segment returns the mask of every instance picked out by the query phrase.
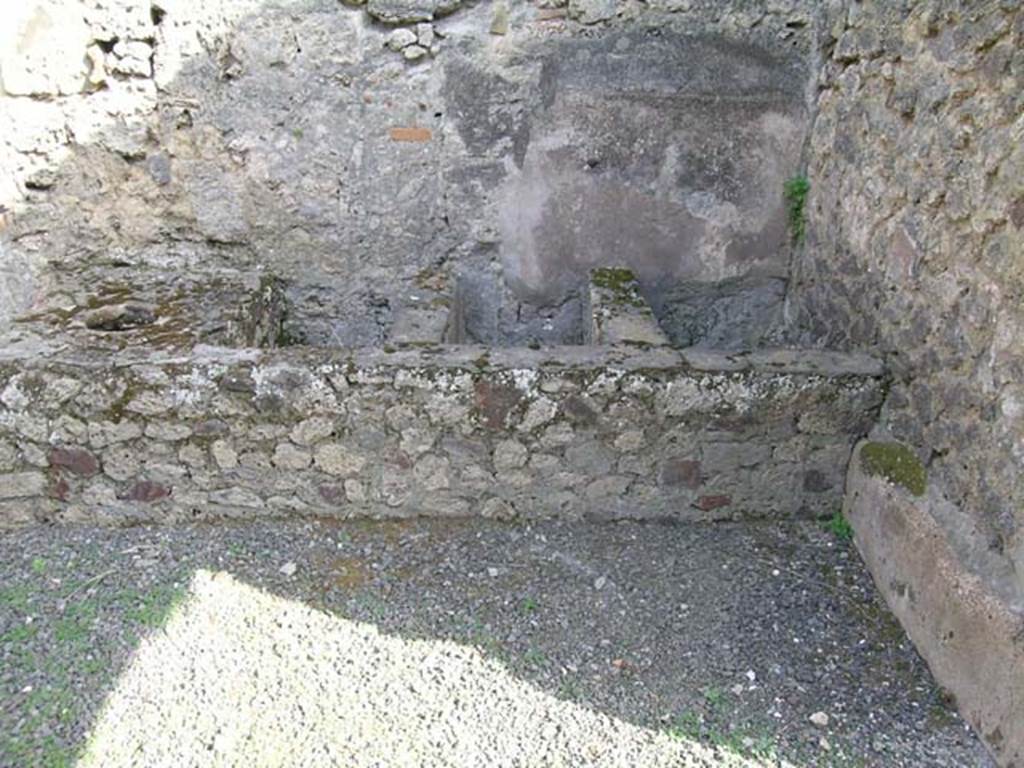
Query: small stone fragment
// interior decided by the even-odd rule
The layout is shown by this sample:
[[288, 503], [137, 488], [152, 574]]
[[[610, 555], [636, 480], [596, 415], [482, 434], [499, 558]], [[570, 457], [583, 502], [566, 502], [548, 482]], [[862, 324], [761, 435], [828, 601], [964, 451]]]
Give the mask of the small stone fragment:
[[434, 44], [435, 38], [435, 34], [433, 25], [429, 23], [419, 23], [416, 27], [416, 40], [420, 46], [429, 49]]
[[402, 27], [391, 32], [387, 39], [385, 44], [388, 49], [396, 52], [400, 51], [404, 48], [417, 42], [417, 34], [408, 28]]
[[613, 18], [618, 11], [617, 0], [569, 0], [568, 10], [569, 16], [583, 24], [592, 24]]
[[280, 573], [288, 577], [293, 576], [297, 571], [297, 566], [295, 562], [288, 562], [279, 569]]
[[524, 466], [528, 458], [528, 451], [522, 444], [514, 440], [504, 440], [495, 447], [494, 454], [494, 463], [496, 471], [503, 471], [520, 468]]
[[490, 28], [490, 34], [502, 36], [507, 34], [509, 29], [509, 14], [507, 6], [504, 2], [500, 2], [495, 5]]
[[281, 469], [292, 470], [301, 470], [309, 467], [312, 462], [312, 455], [308, 452], [296, 447], [290, 443], [281, 443], [276, 446], [272, 461], [275, 466]]
[[824, 728], [828, 726], [830, 720], [828, 715], [821, 710], [810, 715], [809, 720], [815, 727]]
[[85, 322], [86, 327], [92, 330], [109, 331], [123, 331], [151, 324], [156, 321], [156, 315], [152, 309], [142, 304], [126, 303], [103, 307], [93, 311], [86, 315]]
[[230, 444], [222, 440], [217, 440], [211, 446], [211, 452], [216, 463], [222, 470], [232, 469], [238, 466], [238, 458], [237, 454]]
[[508, 520], [515, 517], [515, 509], [505, 500], [498, 498], [490, 498], [484, 504], [481, 510], [481, 515], [486, 519]]
[[328, 474], [337, 476], [354, 475], [361, 471], [366, 462], [363, 457], [353, 452], [343, 445], [339, 444], [326, 444], [317, 449], [314, 459], [317, 468]]
[[415, 44], [404, 48], [402, 52], [404, 57], [408, 61], [416, 61], [428, 55], [429, 52], [427, 48]]

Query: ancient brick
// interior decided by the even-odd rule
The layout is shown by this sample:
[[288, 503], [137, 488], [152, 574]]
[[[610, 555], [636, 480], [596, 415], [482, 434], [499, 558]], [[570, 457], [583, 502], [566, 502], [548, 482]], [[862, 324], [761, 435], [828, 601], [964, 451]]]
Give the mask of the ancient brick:
[[505, 428], [508, 416], [512, 410], [519, 406], [522, 400], [522, 393], [513, 386], [497, 383], [487, 380], [479, 380], [475, 386], [475, 405], [482, 422], [488, 429], [497, 430]]
[[54, 447], [49, 454], [49, 462], [51, 466], [66, 470], [74, 474], [86, 477], [94, 475], [99, 471], [99, 462], [93, 454], [86, 450], [77, 448]]
[[425, 142], [430, 141], [432, 137], [432, 133], [429, 128], [417, 126], [409, 127], [392, 127], [389, 132], [391, 140], [397, 142]]
[[731, 505], [732, 501], [731, 496], [725, 495], [706, 495], [701, 497], [696, 501], [696, 506], [703, 511], [710, 511]]
[[172, 488], [159, 483], [147, 480], [143, 480], [135, 483], [120, 497], [124, 500], [149, 503], [171, 496]]

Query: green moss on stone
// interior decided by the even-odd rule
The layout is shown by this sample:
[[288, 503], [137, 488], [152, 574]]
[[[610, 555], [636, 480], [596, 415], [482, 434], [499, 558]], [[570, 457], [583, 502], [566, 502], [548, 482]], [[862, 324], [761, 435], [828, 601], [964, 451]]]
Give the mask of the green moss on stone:
[[591, 279], [594, 286], [598, 288], [610, 291], [614, 296], [616, 302], [636, 307], [646, 307], [645, 303], [637, 290], [637, 284], [635, 275], [631, 270], [624, 268], [616, 268], [604, 267], [593, 270]]
[[599, 287], [615, 291], [628, 290], [635, 281], [635, 275], [631, 270], [623, 268], [614, 268], [604, 267], [593, 270], [592, 277], [593, 284]]
[[925, 492], [927, 475], [925, 467], [910, 449], [899, 443], [890, 443], [872, 442], [864, 445], [860, 453], [861, 467], [869, 475], [884, 477], [889, 481], [906, 489], [915, 496], [922, 496]]

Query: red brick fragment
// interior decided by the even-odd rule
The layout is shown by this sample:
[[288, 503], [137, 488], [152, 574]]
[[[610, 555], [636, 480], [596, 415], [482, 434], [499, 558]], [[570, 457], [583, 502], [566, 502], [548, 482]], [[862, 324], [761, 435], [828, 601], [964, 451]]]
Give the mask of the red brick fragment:
[[475, 385], [475, 402], [477, 411], [482, 422], [490, 430], [500, 430], [506, 428], [506, 421], [510, 412], [519, 406], [523, 397], [521, 391], [514, 386], [489, 381], [485, 379], [478, 381]]
[[95, 456], [88, 451], [77, 448], [69, 448], [55, 447], [50, 450], [49, 461], [51, 466], [63, 469], [80, 476], [93, 476], [99, 471], [99, 463]]
[[150, 503], [170, 496], [172, 491], [169, 487], [152, 481], [144, 480], [135, 483], [122, 498], [124, 500]]
[[392, 127], [389, 132], [391, 140], [397, 142], [425, 142], [430, 141], [432, 137], [432, 133], [429, 128], [418, 126], [409, 126], [407, 127]]
[[732, 503], [731, 497], [727, 495], [708, 495], [699, 497], [696, 506], [703, 511], [710, 511], [728, 506]]

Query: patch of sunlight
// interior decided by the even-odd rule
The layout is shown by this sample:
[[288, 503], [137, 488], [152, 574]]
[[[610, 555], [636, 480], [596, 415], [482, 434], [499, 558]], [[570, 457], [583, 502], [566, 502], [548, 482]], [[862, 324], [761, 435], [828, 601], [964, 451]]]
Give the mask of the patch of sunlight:
[[722, 755], [672, 734], [645, 729], [544, 693], [472, 648], [441, 640], [408, 639], [381, 633], [373, 626], [333, 616], [241, 583], [226, 573], [199, 571], [162, 629], [146, 638], [102, 707], [78, 768], [201, 766], [473, 766], [728, 766], [757, 768], [766, 764], [734, 755]]

